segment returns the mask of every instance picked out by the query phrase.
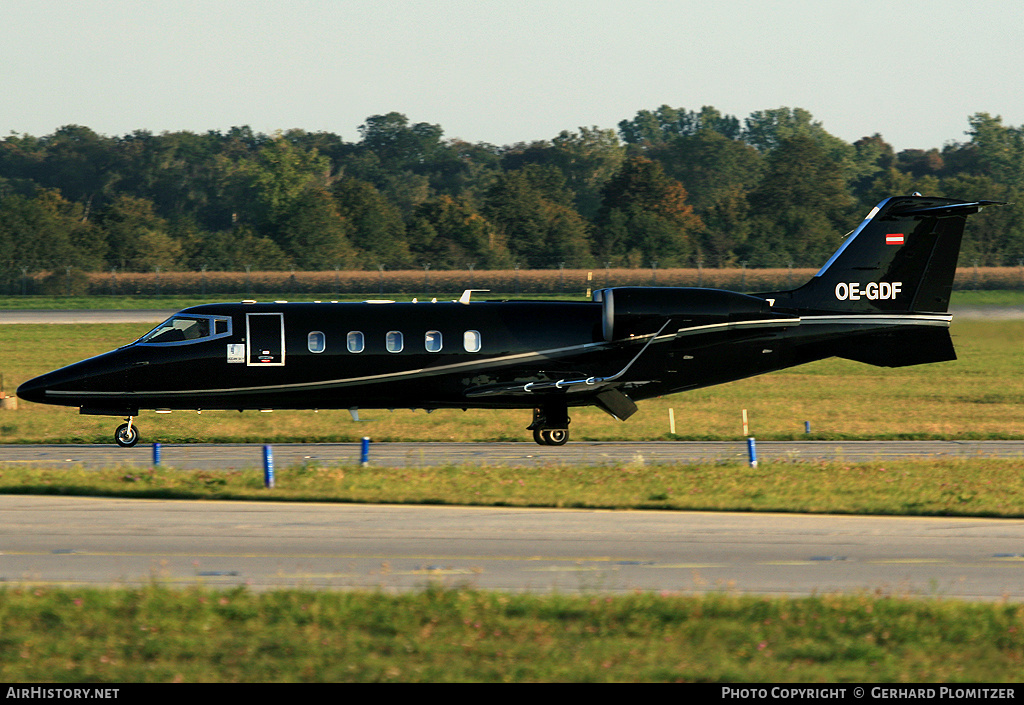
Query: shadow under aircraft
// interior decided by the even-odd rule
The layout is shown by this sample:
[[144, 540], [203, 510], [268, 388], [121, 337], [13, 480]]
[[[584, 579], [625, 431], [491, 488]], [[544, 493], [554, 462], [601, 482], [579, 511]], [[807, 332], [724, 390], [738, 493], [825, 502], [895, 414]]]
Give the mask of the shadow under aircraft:
[[749, 294], [706, 288], [672, 287], [618, 287], [596, 290], [591, 301], [479, 301], [468, 290], [458, 301], [397, 303], [392, 301], [288, 303], [242, 302], [187, 307], [137, 340], [115, 350], [50, 372], [22, 384], [16, 394], [27, 401], [78, 407], [81, 413], [126, 417], [114, 435], [118, 445], [133, 446], [140, 438], [134, 420], [140, 410], [273, 409], [349, 409], [357, 419], [359, 408], [520, 408], [533, 411], [530, 429], [537, 444], [562, 445], [569, 439], [569, 408], [592, 405], [624, 421], [637, 410], [636, 401], [740, 379], [834, 356], [880, 366], [895, 367], [955, 359], [948, 308], [966, 217], [995, 201], [968, 201], [916, 195], [887, 198], [874, 208], [809, 282], [794, 290]]

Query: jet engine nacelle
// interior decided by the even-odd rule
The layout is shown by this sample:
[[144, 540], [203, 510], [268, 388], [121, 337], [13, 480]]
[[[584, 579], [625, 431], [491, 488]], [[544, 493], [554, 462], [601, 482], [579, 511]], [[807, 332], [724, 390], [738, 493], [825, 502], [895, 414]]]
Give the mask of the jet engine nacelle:
[[748, 318], [752, 315], [771, 315], [770, 303], [764, 299], [735, 292], [713, 289], [681, 287], [617, 287], [594, 291], [593, 300], [603, 306], [602, 330], [605, 341], [655, 333], [669, 317], [680, 324], [689, 326], [722, 323], [739, 318]]

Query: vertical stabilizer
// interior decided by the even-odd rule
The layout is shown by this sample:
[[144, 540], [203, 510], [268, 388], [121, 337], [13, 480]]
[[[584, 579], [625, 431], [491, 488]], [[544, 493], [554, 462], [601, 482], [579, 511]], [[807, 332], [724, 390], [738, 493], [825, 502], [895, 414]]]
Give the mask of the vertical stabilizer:
[[993, 201], [966, 202], [959, 200], [915, 195], [888, 198], [875, 207], [810, 281], [796, 290], [758, 295], [776, 299], [777, 306], [808, 311], [862, 313], [938, 313], [947, 312], [966, 218], [986, 205], [998, 204]]

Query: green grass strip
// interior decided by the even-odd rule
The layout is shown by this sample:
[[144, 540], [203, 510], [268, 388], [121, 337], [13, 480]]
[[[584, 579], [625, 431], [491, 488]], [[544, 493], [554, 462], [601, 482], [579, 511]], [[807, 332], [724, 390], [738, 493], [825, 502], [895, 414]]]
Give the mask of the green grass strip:
[[585, 466], [551, 465], [528, 467], [461, 465], [390, 468], [311, 464], [276, 469], [275, 489], [264, 489], [261, 469], [210, 471], [120, 467], [89, 471], [79, 466], [52, 468], [12, 465], [0, 466], [0, 494], [46, 494], [108, 496], [136, 498], [247, 500], [577, 508], [736, 511], [939, 516], [1024, 517], [1022, 460], [978, 458], [880, 461], [863, 463], [823, 462], [763, 462], [756, 469], [740, 463], [646, 465], [639, 463]]
[[798, 599], [753, 597], [722, 593], [701, 596], [645, 593], [620, 596], [521, 595], [431, 587], [412, 593], [278, 591], [258, 594], [241, 589], [221, 592], [200, 588], [174, 591], [156, 584], [138, 589], [58, 589], [30, 586], [0, 590], [0, 678], [8, 682], [105, 683], [172, 682], [528, 682], [532, 681], [595, 682], [674, 681], [707, 682], [1002, 682], [1019, 680], [1024, 651], [1024, 605], [984, 604], [888, 595], [823, 595]]

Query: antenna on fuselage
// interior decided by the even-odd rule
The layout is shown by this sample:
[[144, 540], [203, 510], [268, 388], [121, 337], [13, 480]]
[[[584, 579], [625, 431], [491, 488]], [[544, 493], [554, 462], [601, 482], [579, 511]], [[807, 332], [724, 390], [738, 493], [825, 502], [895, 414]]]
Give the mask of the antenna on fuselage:
[[483, 289], [466, 289], [461, 296], [458, 301], [458, 303], [466, 304], [469, 305], [472, 293], [477, 292], [488, 292], [491, 290]]

